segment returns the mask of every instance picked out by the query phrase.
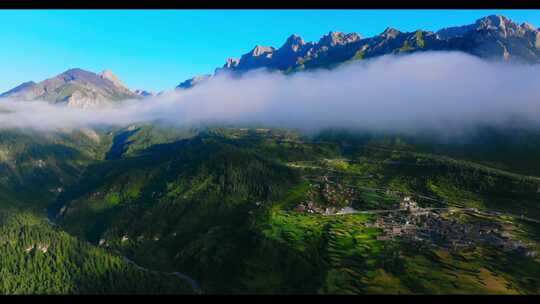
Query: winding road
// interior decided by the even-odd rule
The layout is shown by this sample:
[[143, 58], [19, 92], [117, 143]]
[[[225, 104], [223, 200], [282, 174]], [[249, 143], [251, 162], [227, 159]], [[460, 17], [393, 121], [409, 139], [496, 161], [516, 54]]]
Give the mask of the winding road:
[[165, 272], [149, 269], [144, 267], [137, 264], [133, 261], [125, 256], [122, 256], [124, 261], [132, 265], [139, 270], [152, 273], [166, 275], [172, 275], [177, 277], [185, 281], [187, 281], [196, 294], [202, 294], [202, 291], [197, 281], [185, 274], [178, 272]]

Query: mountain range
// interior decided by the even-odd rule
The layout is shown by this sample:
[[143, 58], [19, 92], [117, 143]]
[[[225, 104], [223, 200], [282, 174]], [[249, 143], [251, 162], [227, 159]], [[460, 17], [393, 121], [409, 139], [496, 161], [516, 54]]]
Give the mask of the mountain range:
[[[188, 89], [221, 73], [241, 74], [254, 69], [264, 69], [289, 73], [320, 68], [330, 69], [354, 61], [392, 54], [406, 54], [429, 51], [459, 51], [488, 60], [507, 61], [525, 63], [540, 63], [540, 33], [538, 29], [527, 23], [518, 24], [503, 16], [493, 15], [481, 18], [472, 24], [441, 29], [435, 32], [420, 30], [412, 32], [402, 32], [393, 28], [387, 28], [381, 34], [364, 39], [357, 33], [330, 32], [320, 38], [318, 42], [306, 42], [300, 36], [292, 34], [280, 48], [258, 45], [238, 59], [229, 58], [221, 68], [215, 69], [214, 74], [199, 75], [181, 82], [175, 89]], [[143, 90], [130, 91], [112, 72], [107, 70], [97, 74], [76, 68], [64, 72], [54, 77], [38, 83], [26, 82], [0, 95], [14, 100], [44, 100], [52, 103], [84, 108], [119, 100], [152, 96], [154, 94]]]
[[[214, 75], [224, 72], [242, 73], [255, 69], [263, 68], [288, 73], [319, 68], [332, 68], [351, 61], [372, 58], [379, 56], [393, 54], [406, 54], [427, 51], [460, 51], [489, 60], [499, 60], [526, 63], [540, 63], [540, 31], [528, 23], [518, 24], [503, 16], [491, 15], [478, 19], [474, 24], [445, 28], [435, 32], [420, 30], [412, 32], [402, 32], [393, 28], [387, 28], [381, 34], [367, 38], [363, 38], [357, 33], [330, 32], [320, 38], [318, 42], [306, 42], [298, 35], [291, 35], [280, 48], [256, 45], [250, 52], [243, 55], [238, 59], [229, 58], [221, 68], [216, 69]], [[202, 75], [185, 81], [176, 88], [184, 89], [209, 78], [209, 75]]]

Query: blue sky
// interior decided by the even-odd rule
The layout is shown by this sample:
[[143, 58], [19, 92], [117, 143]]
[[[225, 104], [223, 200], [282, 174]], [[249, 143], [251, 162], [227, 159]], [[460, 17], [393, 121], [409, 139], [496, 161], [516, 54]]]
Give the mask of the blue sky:
[[256, 44], [280, 47], [286, 38], [293, 33], [300, 35], [307, 41], [315, 41], [330, 31], [357, 32], [364, 37], [376, 35], [389, 26], [405, 31], [413, 31], [417, 29], [434, 30], [444, 27], [471, 23], [483, 16], [493, 14], [502, 14], [519, 23], [527, 21], [536, 27], [540, 27], [540, 10], [0, 10], [2, 45], [0, 49], [0, 93], [28, 80], [40, 81], [73, 67], [77, 67], [96, 72], [109, 68], [130, 88], [157, 91], [172, 88], [180, 82], [197, 74], [212, 73], [215, 67], [222, 66], [228, 57], [237, 57], [253, 48]]

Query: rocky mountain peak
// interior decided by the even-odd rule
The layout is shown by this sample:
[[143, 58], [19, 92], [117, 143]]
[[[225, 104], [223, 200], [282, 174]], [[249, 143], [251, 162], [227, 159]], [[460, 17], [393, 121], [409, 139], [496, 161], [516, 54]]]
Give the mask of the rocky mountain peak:
[[105, 79], [111, 81], [115, 86], [124, 88], [125, 87], [123, 83], [121, 82], [119, 78], [115, 76], [111, 70], [105, 69], [107, 70], [102, 71], [99, 75], [102, 79]]
[[299, 36], [295, 34], [289, 36], [286, 41], [282, 48], [291, 49], [294, 51], [297, 51], [301, 46], [305, 45], [305, 41]]
[[525, 22], [523, 23], [519, 26], [525, 30], [530, 31], [537, 31], [539, 30], [529, 23]]
[[273, 47], [266, 47], [258, 45], [257, 44], [251, 52], [250, 51], [251, 56], [256, 57], [260, 56], [264, 54], [271, 53], [275, 50]]
[[521, 35], [527, 30], [513, 22], [509, 19], [503, 16], [499, 15], [491, 15], [480, 19], [476, 21], [477, 30], [494, 30], [498, 32], [500, 36], [506, 37], [516, 35]]
[[501, 28], [501, 29], [506, 27], [506, 25], [512, 23], [510, 20], [505, 17], [501, 15], [491, 15], [478, 19], [475, 23], [481, 27], [487, 29], [494, 29]]
[[321, 46], [333, 46], [337, 44], [341, 39], [340, 39], [343, 35], [343, 33], [339, 32], [329, 32], [329, 33], [321, 37], [318, 43]]
[[356, 33], [353, 33], [345, 34], [342, 32], [338, 32], [332, 31], [320, 38], [318, 45], [323, 46], [332, 47], [338, 45], [343, 45], [360, 40], [360, 36]]
[[66, 82], [72, 81], [75, 80], [86, 79], [92, 77], [92, 73], [84, 70], [80, 68], [71, 68], [62, 73], [55, 78], [61, 78]]
[[387, 39], [388, 38], [394, 38], [401, 33], [400, 32], [400, 31], [396, 29], [391, 27], [387, 27], [379, 36], [383, 37]]
[[474, 24], [445, 28], [438, 31], [437, 34], [441, 39], [449, 39], [459, 37], [463, 37], [468, 34], [478, 31], [493, 31], [502, 37], [515, 36], [515, 35], [520, 36], [527, 32], [533, 31], [537, 30], [529, 24], [525, 24], [519, 25], [502, 15], [490, 15], [476, 20]]
[[304, 40], [300, 36], [296, 34], [292, 34], [287, 38], [286, 43], [291, 44], [305, 44]]

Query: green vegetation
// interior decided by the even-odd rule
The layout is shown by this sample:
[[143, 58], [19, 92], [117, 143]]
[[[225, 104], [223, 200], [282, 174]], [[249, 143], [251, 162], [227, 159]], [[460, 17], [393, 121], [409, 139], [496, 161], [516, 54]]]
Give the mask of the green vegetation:
[[79, 240], [52, 226], [42, 218], [33, 214], [15, 209], [0, 210], [0, 294], [100, 294], [104, 293], [123, 294], [178, 293], [191, 293], [189, 285], [175, 277], [149, 273], [139, 270], [124, 262], [120, 256], [110, 254], [106, 251]]
[[79, 91], [83, 94], [85, 94], [86, 93], [84, 88], [80, 86], [68, 84], [59, 88], [55, 95], [50, 96], [48, 95], [44, 98], [48, 98], [45, 100], [54, 101], [63, 101], [70, 97], [75, 91]]
[[364, 57], [364, 52], [362, 51], [357, 51], [354, 55], [350, 60], [353, 61], [358, 60], [362, 60]]
[[[422, 243], [411, 243], [399, 239], [381, 240], [382, 230], [371, 226], [378, 217], [374, 214], [327, 215], [298, 211], [299, 203], [311, 201], [320, 209], [349, 206], [362, 211], [397, 208], [401, 196], [419, 194], [432, 198], [418, 200], [423, 207], [473, 207], [486, 211], [497, 211], [539, 219], [540, 180], [510, 169], [506, 162], [477, 162], [474, 158], [428, 149], [425, 141], [419, 142], [404, 136], [360, 136], [329, 131], [311, 139], [288, 130], [215, 127], [201, 130], [139, 125], [128, 128], [95, 131], [99, 139], [90, 133], [48, 134], [0, 133], [0, 203], [3, 247], [0, 286], [2, 293], [177, 293], [193, 292], [186, 281], [166, 273], [181, 272], [198, 282], [204, 293], [332, 293], [347, 294], [370, 293], [539, 293], [539, 258], [521, 256], [486, 245], [452, 251]], [[537, 245], [539, 227], [509, 215], [497, 217], [484, 215], [485, 219], [459, 218], [465, 221], [497, 221], [511, 228], [509, 233], [524, 242]], [[51, 226], [43, 216], [45, 206], [58, 226]], [[146, 268], [157, 272], [144, 271], [125, 261], [123, 256]]]
[[414, 50], [414, 49], [415, 48], [410, 45], [408, 40], [405, 40], [402, 47], [398, 49], [398, 52], [408, 52]]
[[424, 48], [425, 44], [424, 40], [423, 39], [423, 32], [421, 30], [417, 30], [415, 33], [416, 45], [420, 48]]

